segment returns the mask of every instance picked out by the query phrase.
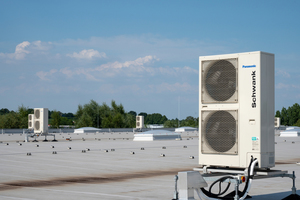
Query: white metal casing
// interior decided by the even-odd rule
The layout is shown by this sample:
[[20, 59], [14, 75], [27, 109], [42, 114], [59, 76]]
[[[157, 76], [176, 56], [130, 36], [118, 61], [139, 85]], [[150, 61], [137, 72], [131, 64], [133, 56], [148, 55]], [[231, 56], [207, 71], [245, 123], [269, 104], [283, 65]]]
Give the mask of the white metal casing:
[[276, 128], [280, 127], [281, 123], [280, 125], [280, 118], [279, 117], [275, 117], [274, 122]]
[[48, 132], [48, 108], [34, 108], [34, 120], [35, 118], [34, 125], [34, 133], [40, 133], [47, 134]]
[[144, 116], [136, 116], [136, 128], [144, 128]]
[[34, 129], [34, 114], [28, 114], [28, 129]]
[[[251, 157], [258, 158], [259, 168], [270, 168], [275, 166], [275, 155], [274, 114], [274, 54], [257, 51], [253, 52], [232, 54], [211, 56], [199, 57], [199, 116], [199, 165], [235, 167], [243, 168], [248, 167]], [[236, 70], [236, 80], [235, 91], [231, 93], [231, 97], [223, 101], [216, 101], [212, 98], [206, 96], [210, 95], [207, 88], [213, 84], [221, 75], [222, 71], [211, 73], [208, 71], [210, 66], [214, 63], [221, 60], [229, 60], [231, 64], [235, 66]], [[233, 137], [235, 141], [230, 149], [224, 149], [212, 148], [208, 141], [212, 141], [207, 134], [209, 131], [214, 138], [221, 138], [220, 144], [225, 143], [229, 136], [236, 135]], [[227, 122], [226, 115], [236, 123], [236, 127], [223, 131], [226, 134], [217, 131], [221, 124]], [[226, 114], [224, 118], [220, 118], [220, 122], [215, 122], [209, 121], [213, 114], [219, 111]], [[234, 83], [229, 81], [225, 85], [226, 87]], [[223, 89], [217, 92], [221, 94], [227, 91]], [[210, 81], [208, 86], [205, 81]], [[234, 87], [230, 86], [231, 90]]]
[[178, 172], [178, 184], [179, 200], [195, 200], [194, 195], [194, 190], [197, 189], [203, 188], [208, 186], [207, 182], [204, 179], [201, 174], [197, 171], [184, 171], [182, 172]]

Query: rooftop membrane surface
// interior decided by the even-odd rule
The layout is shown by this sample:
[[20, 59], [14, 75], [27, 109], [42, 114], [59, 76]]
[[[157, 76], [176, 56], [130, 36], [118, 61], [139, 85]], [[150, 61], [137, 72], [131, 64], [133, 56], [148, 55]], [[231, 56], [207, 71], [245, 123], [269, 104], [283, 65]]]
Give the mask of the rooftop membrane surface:
[[[107, 132], [103, 133], [74, 134], [70, 133], [56, 133], [56, 142], [52, 142], [53, 137], [47, 136], [48, 142], [42, 142], [45, 138], [41, 136], [37, 138], [38, 142], [32, 142], [34, 138], [30, 138], [30, 142], [24, 142], [25, 136], [21, 134], [0, 134], [0, 184], [0, 199], [6, 200], [38, 200], [83, 199], [87, 200], [102, 199], [143, 199], [147, 200], [154, 199], [172, 199], [175, 185], [174, 176], [180, 171], [190, 171], [198, 166], [198, 132], [192, 132], [182, 133], [182, 140], [144, 141], [133, 141], [133, 132]], [[275, 137], [276, 159], [276, 170], [286, 170], [290, 173], [295, 170], [296, 176], [300, 176], [300, 166], [295, 163], [300, 162], [300, 138], [293, 138]], [[280, 178], [254, 179], [249, 195], [254, 199], [281, 199], [291, 194], [292, 178]], [[300, 187], [300, 178], [296, 178], [296, 186]], [[189, 158], [194, 155], [194, 159]], [[300, 194], [299, 189], [296, 194]]]

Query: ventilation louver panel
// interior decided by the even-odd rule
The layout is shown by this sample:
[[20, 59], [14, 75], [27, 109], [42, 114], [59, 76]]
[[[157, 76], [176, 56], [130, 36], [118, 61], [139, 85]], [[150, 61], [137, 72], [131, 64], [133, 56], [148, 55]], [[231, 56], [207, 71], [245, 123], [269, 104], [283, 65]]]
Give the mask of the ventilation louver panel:
[[201, 150], [203, 154], [238, 154], [238, 130], [237, 115], [237, 111], [202, 111], [202, 137], [201, 142], [202, 140]]
[[202, 68], [202, 89], [201, 87], [202, 93], [202, 103], [234, 103], [238, 102], [237, 85], [237, 59], [224, 59], [226, 60], [203, 61]]

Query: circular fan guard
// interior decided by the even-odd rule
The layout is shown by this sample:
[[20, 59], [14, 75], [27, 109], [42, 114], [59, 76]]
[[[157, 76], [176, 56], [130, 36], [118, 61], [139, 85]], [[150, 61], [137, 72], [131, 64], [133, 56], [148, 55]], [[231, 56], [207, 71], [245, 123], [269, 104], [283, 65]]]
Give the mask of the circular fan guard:
[[39, 119], [40, 117], [40, 110], [35, 110], [34, 114], [36, 119]]
[[236, 122], [236, 121], [232, 115], [228, 112], [224, 111], [218, 111], [216, 112], [215, 112], [210, 116], [206, 122], [205, 127], [205, 138], [207, 142], [207, 143], [214, 151], [221, 152], [226, 152], [228, 151], [235, 145], [237, 137]]
[[214, 62], [207, 72], [205, 79], [205, 86], [207, 91], [212, 98], [217, 101], [225, 101], [229, 99], [235, 93], [236, 89], [236, 69], [232, 63], [226, 60], [220, 60], [215, 62]]
[[35, 123], [35, 129], [39, 130], [40, 128], [40, 123], [41, 122], [37, 121]]

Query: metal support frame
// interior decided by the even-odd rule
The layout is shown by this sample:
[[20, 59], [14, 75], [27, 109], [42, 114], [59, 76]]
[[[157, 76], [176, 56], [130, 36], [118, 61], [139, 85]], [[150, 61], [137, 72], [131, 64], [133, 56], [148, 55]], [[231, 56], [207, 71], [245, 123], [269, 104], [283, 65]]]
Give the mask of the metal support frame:
[[[205, 181], [214, 181], [218, 179], [216, 176], [232, 175], [234, 177], [237, 175], [242, 175], [247, 176], [248, 174], [248, 169], [243, 170], [243, 169], [218, 168], [211, 167], [204, 166], [206, 167], [200, 168], [195, 168], [192, 170], [197, 171], [204, 173], [202, 175]], [[296, 178], [294, 170], [292, 174], [288, 174], [288, 171], [277, 170], [263, 169], [256, 169], [256, 171], [254, 171], [254, 174], [253, 179], [263, 179], [268, 178], [283, 177], [281, 178], [287, 177], [292, 179], [292, 186], [291, 191], [292, 189], [292, 195], [297, 195], [296, 192], [295, 180]], [[235, 193], [234, 200], [238, 200], [240, 198], [238, 194], [239, 186], [241, 183], [238, 178], [234, 178], [236, 179], [227, 179], [223, 182], [235, 183]]]
[[40, 136], [45, 136], [45, 139], [42, 141], [46, 142], [48, 141], [47, 138], [47, 136], [53, 136], [54, 138], [54, 139], [51, 141], [56, 142], [58, 141], [55, 139], [55, 134], [42, 133], [38, 134], [34, 133], [32, 129], [23, 129], [23, 136], [25, 133], [25, 142], [29, 142], [29, 137], [33, 138], [35, 139], [31, 142], [38, 142], [37, 139]]

